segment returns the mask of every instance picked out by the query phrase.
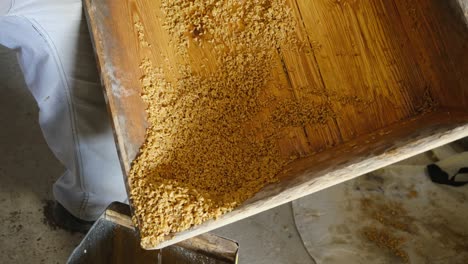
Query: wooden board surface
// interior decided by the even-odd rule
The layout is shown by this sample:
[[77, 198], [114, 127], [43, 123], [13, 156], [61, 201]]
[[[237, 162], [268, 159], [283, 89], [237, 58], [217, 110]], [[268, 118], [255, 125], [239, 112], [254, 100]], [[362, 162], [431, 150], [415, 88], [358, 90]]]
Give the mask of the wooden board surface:
[[[272, 70], [273, 81], [269, 83], [268, 95], [281, 99], [299, 100], [305, 98], [317, 104], [326, 104], [336, 115], [322, 124], [308, 124], [302, 127], [291, 127], [284, 130], [279, 140], [283, 155], [306, 157], [294, 164], [297, 170], [315, 169], [305, 174], [290, 167], [284, 178], [292, 177], [302, 184], [313, 186], [296, 194], [284, 191], [289, 189], [297, 191], [292, 185], [277, 186], [274, 192], [264, 191], [252, 199], [258, 203], [253, 207], [249, 204], [225, 216], [215, 224], [209, 223], [198, 229], [191, 230], [163, 245], [171, 243], [231, 222], [340, 182], [368, 171], [358, 168], [344, 177], [342, 172], [336, 172], [336, 177], [329, 177], [322, 166], [339, 163], [356, 162], [364, 157], [380, 157], [366, 168], [376, 169], [389, 163], [379, 159], [386, 157], [393, 162], [425, 150], [425, 145], [413, 149], [404, 147], [413, 137], [432, 146], [467, 135], [464, 131], [455, 130], [468, 120], [464, 113], [447, 114], [448, 110], [466, 111], [468, 104], [468, 29], [454, 1], [424, 0], [378, 0], [372, 1], [350, 0], [286, 0], [297, 20], [296, 34], [303, 48], [296, 50], [280, 49]], [[168, 69], [184, 63], [198, 68], [201, 60], [212, 56], [210, 47], [190, 47], [188, 60], [178, 56], [169, 34], [163, 27], [164, 15], [159, 7], [161, 0], [85, 0], [86, 11], [105, 88], [123, 168], [126, 174], [143, 141], [146, 127], [144, 105], [140, 97], [141, 88], [140, 79], [143, 73], [139, 66], [144, 58], [149, 58], [154, 64]], [[370, 143], [370, 137], [378, 131], [393, 126], [393, 136]], [[430, 118], [422, 116], [428, 103], [438, 107]], [[384, 154], [388, 149], [397, 145], [409, 153]], [[450, 131], [443, 140], [436, 136], [429, 142], [423, 140], [443, 131]], [[151, 47], [143, 46], [139, 38], [142, 32]], [[328, 180], [319, 184], [314, 178], [327, 176]], [[351, 144], [363, 144], [358, 153]], [[143, 25], [143, 32], [134, 26], [139, 22]], [[260, 207], [258, 199], [269, 200]], [[177, 77], [168, 73], [168, 79]], [[418, 130], [427, 132], [416, 135]], [[412, 119], [410, 126], [404, 124]], [[409, 127], [414, 130], [402, 132]], [[339, 150], [344, 153], [334, 155]]]

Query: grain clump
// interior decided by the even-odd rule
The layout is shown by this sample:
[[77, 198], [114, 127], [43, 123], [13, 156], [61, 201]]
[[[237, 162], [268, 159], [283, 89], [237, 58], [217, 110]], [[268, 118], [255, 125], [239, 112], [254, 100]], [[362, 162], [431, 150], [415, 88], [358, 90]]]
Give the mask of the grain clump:
[[215, 44], [217, 48], [224, 52], [241, 51], [253, 48], [278, 48], [287, 41], [291, 41], [295, 27], [292, 12], [287, 6], [284, 0], [260, 0], [250, 1], [228, 0], [178, 0], [172, 1], [164, 0], [161, 7], [166, 16], [164, 27], [175, 39], [178, 44], [188, 47], [191, 41], [198, 42], [206, 41]]

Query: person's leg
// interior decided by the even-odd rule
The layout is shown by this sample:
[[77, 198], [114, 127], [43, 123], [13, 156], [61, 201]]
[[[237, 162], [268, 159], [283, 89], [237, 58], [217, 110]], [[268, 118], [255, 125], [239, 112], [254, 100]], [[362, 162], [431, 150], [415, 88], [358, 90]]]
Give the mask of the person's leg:
[[75, 216], [84, 220], [95, 220], [112, 201], [126, 201], [127, 199], [123, 178], [117, 155], [110, 122], [98, 77], [94, 56], [86, 24], [82, 15], [81, 0], [15, 0], [7, 16], [0, 17], [0, 44], [16, 50], [27, 84], [40, 107], [39, 120], [46, 141], [58, 159], [63, 163], [67, 170], [55, 184], [53, 190], [56, 200]]
[[13, 0], [3, 0], [1, 1], [0, 2], [0, 16], [2, 16], [8, 14], [13, 5]]

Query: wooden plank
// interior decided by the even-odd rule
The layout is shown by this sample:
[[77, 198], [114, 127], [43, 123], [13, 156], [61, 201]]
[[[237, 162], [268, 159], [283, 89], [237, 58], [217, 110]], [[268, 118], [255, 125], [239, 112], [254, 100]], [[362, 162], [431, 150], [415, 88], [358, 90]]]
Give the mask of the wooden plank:
[[[197, 235], [202, 234], [294, 200], [319, 191], [405, 159], [468, 136], [468, 114], [450, 113], [446, 112], [431, 114], [405, 121], [396, 125], [380, 129], [372, 133], [348, 142], [337, 147], [295, 162], [289, 165], [284, 171], [281, 176], [284, 180], [276, 184], [265, 187], [262, 191], [233, 211], [220, 217], [216, 221], [212, 220], [190, 229], [176, 234], [166, 241], [158, 245], [155, 249], [163, 248]], [[422, 124], [433, 124], [428, 127]]]
[[370, 132], [381, 127], [398, 121], [413, 115], [415, 111], [415, 99], [423, 93], [425, 83], [418, 66], [409, 49], [405, 46], [408, 41], [407, 37], [401, 30], [402, 25], [396, 19], [398, 15], [393, 8], [385, 8], [382, 2], [393, 2], [391, 1], [297, 1], [309, 38], [319, 46], [315, 51], [318, 63], [326, 86], [330, 93], [357, 97], [373, 103], [368, 105], [362, 104], [351, 105], [333, 104], [338, 116], [338, 124], [345, 140]]
[[[453, 88], [453, 93], [438, 93], [445, 107], [448, 99], [459, 98], [463, 106], [468, 96], [460, 84], [466, 77], [466, 53], [463, 48], [466, 43], [466, 35], [458, 23], [441, 23], [439, 32], [449, 32], [442, 35], [428, 35], [431, 27], [427, 26], [417, 34], [408, 34], [413, 28], [414, 18], [410, 18], [399, 10], [403, 1], [374, 1], [367, 3], [360, 1], [291, 1], [287, 3], [292, 7], [299, 20], [298, 38], [310, 47], [300, 52], [283, 50], [279, 58], [285, 65], [286, 72], [275, 70], [277, 78], [275, 85], [283, 88], [275, 96], [296, 98], [309, 94], [309, 100], [319, 103], [328, 102], [337, 114], [337, 119], [328, 121], [326, 125], [316, 125], [289, 129], [285, 145], [294, 146], [293, 150], [285, 150], [285, 156], [294, 152], [302, 156], [317, 152], [340, 143], [342, 139], [347, 140], [414, 115], [427, 88], [435, 87], [433, 91], [441, 91], [446, 84]], [[92, 5], [90, 20], [96, 47], [101, 66], [107, 74], [103, 75], [104, 83], [111, 88], [107, 90], [110, 109], [113, 114], [121, 155], [127, 171], [143, 140], [146, 125], [143, 105], [139, 97], [140, 87], [139, 79], [143, 74], [139, 68], [142, 58], [150, 58], [157, 66], [177, 65], [181, 60], [170, 41], [170, 37], [162, 26], [163, 15], [158, 7], [160, 1], [125, 1], [122, 6], [102, 1], [90, 1]], [[210, 47], [201, 48], [191, 47], [192, 66], [196, 67], [203, 58], [211, 58]], [[450, 57], [460, 63], [433, 64], [441, 58], [433, 58], [440, 49], [453, 53]], [[134, 26], [140, 21], [145, 29], [145, 36], [152, 47], [142, 47], [138, 40], [138, 33]], [[438, 21], [434, 10], [438, 5], [426, 5], [426, 17], [418, 17], [418, 21]], [[338, 96], [361, 99], [364, 103], [344, 104], [336, 100]], [[433, 47], [436, 38], [450, 40], [440, 42], [451, 46]], [[176, 72], [164, 68], [169, 79], [177, 78]], [[451, 33], [444, 25], [457, 25], [455, 33]], [[406, 9], [417, 4], [405, 1]], [[457, 78], [451, 78], [449, 72], [454, 72]], [[147, 13], [140, 10], [152, 10]], [[446, 14], [442, 21], [447, 21]], [[449, 76], [444, 79], [439, 76]], [[323, 94], [317, 95], [318, 90]]]
[[[146, 126], [144, 106], [140, 97], [141, 90], [139, 80], [142, 74], [139, 70], [139, 58], [133, 54], [139, 51], [139, 47], [133, 37], [128, 39], [133, 41], [123, 41], [119, 40], [120, 32], [124, 32], [134, 34], [132, 19], [123, 14], [115, 14], [115, 16], [127, 18], [113, 20], [108, 18], [115, 12], [113, 5], [103, 1], [95, 1], [89, 0], [84, 2], [87, 20], [91, 33], [102, 81], [104, 85], [106, 98], [113, 123], [118, 152], [125, 175], [129, 171], [131, 162], [135, 157], [144, 139]], [[118, 5], [124, 5], [122, 10], [128, 10], [131, 5], [126, 1]]]
[[427, 86], [438, 100], [445, 107], [451, 107], [460, 109], [466, 106], [468, 102], [468, 76], [467, 72], [468, 66], [468, 29], [458, 5], [455, 0], [442, 1], [434, 0], [426, 1], [428, 0], [411, 1], [405, 0], [395, 0], [394, 5], [398, 12], [401, 23], [408, 26], [402, 27], [408, 36], [409, 43], [414, 47], [412, 52], [421, 66]]
[[[327, 187], [466, 135], [466, 129], [468, 98], [467, 87], [468, 69], [466, 24], [456, 17], [451, 2], [441, 1], [377, 0], [373, 1], [351, 0], [286, 0], [298, 22], [295, 36], [298, 41], [295, 47], [280, 47], [273, 63], [267, 89], [261, 96], [264, 100], [274, 99], [246, 126], [263, 138], [267, 132], [262, 130], [274, 114], [275, 107], [283, 101], [306, 102], [318, 107], [322, 105], [334, 113], [322, 123], [310, 123], [282, 128], [278, 140], [282, 155], [302, 157], [283, 170], [281, 183], [267, 187], [244, 205], [215, 221], [211, 221], [184, 232], [169, 236], [162, 247], [246, 217]], [[143, 71], [139, 66], [145, 58], [164, 70], [164, 79], [174, 81], [180, 78], [177, 67], [188, 64], [197, 72], [214, 72], [217, 68], [209, 61], [213, 59], [213, 47], [209, 42], [202, 46], [190, 45], [187, 57], [181, 56], [164, 27], [164, 16], [160, 8], [161, 0], [129, 0], [117, 3], [111, 0], [85, 0], [85, 8], [111, 113], [122, 166], [126, 175], [144, 139], [146, 124], [145, 106], [140, 96]], [[441, 107], [435, 109], [423, 109], [429, 99]], [[423, 110], [437, 110], [427, 116]]]
[[[317, 47], [317, 43], [311, 43], [307, 35], [301, 16], [301, 12], [297, 3], [295, 0], [288, 0], [287, 3], [292, 9], [297, 23], [296, 37], [298, 41], [298, 49], [291, 49], [285, 48], [281, 50], [281, 59], [285, 66], [285, 73], [289, 81], [291, 88], [291, 99], [295, 100], [312, 102], [317, 105], [325, 105], [331, 108], [333, 103], [330, 99], [330, 96], [326, 87], [315, 57], [314, 51]], [[306, 152], [288, 153], [291, 155], [306, 156], [320, 151], [327, 148], [340, 144], [342, 141], [341, 131], [337, 125], [336, 118], [331, 118], [323, 124], [308, 124], [296, 130], [302, 130], [307, 139], [309, 148]]]

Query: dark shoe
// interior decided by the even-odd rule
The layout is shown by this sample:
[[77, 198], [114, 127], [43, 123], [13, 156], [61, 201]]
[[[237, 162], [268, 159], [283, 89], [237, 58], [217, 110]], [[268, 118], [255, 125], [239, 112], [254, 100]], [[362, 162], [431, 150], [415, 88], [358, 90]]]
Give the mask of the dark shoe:
[[73, 215], [59, 203], [55, 201], [48, 201], [44, 209], [44, 213], [46, 218], [47, 223], [54, 229], [58, 227], [59, 228], [72, 232], [76, 232], [86, 234], [93, 225], [94, 221], [86, 221], [76, 217]]
[[452, 186], [456, 187], [463, 186], [467, 184], [468, 184], [468, 181], [457, 181], [457, 176], [463, 174], [468, 174], [468, 168], [460, 168], [458, 172], [454, 175], [450, 177], [447, 172], [443, 171], [440, 167], [435, 164], [431, 164], [427, 166], [428, 173], [431, 180], [435, 183]]

